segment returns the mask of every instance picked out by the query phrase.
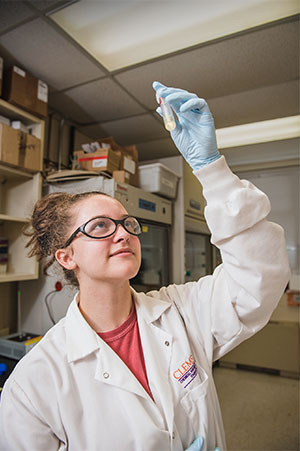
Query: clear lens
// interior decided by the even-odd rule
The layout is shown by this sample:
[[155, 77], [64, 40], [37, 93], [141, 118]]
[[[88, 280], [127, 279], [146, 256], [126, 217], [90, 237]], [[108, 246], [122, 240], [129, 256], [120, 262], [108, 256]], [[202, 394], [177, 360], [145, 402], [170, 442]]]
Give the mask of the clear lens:
[[129, 218], [125, 218], [124, 225], [127, 231], [135, 235], [139, 235], [141, 232], [141, 228], [139, 223], [136, 218], [132, 217], [127, 217]]
[[86, 224], [85, 228], [85, 232], [89, 235], [93, 237], [104, 237], [113, 233], [116, 227], [114, 222], [111, 219], [107, 218], [95, 218]]
[[136, 218], [132, 217], [128, 217], [123, 220], [119, 221], [115, 221], [109, 218], [103, 217], [99, 217], [91, 220], [84, 226], [84, 231], [88, 236], [98, 238], [104, 238], [107, 236], [112, 235], [115, 231], [118, 224], [121, 223], [126, 231], [134, 235], [139, 235], [141, 232], [141, 228], [139, 223]]

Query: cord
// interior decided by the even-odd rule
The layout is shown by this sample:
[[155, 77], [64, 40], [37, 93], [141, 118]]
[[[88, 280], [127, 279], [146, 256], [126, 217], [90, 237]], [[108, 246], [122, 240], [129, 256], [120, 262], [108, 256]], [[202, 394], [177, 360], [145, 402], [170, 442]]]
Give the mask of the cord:
[[44, 300], [47, 308], [48, 314], [53, 325], [57, 324], [56, 323], [51, 312], [50, 307], [48, 301], [49, 296], [54, 294], [58, 291], [57, 290], [53, 290], [51, 291], [45, 296]]
[[55, 285], [55, 289], [51, 291], [46, 295], [44, 299], [48, 314], [53, 325], [57, 324], [56, 323], [54, 319], [53, 315], [50, 308], [49, 297], [62, 290], [63, 287], [60, 281], [57, 281]]

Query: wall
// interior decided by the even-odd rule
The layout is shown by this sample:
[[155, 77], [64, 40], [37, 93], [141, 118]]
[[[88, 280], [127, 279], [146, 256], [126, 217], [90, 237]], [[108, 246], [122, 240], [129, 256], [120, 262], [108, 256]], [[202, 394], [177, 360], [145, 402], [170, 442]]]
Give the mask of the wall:
[[271, 203], [271, 210], [268, 219], [281, 225], [285, 231], [288, 254], [292, 272], [296, 274], [300, 274], [300, 233], [299, 214], [300, 172], [299, 166], [284, 168], [264, 169], [247, 172], [238, 172], [237, 174], [240, 178], [244, 178], [250, 181], [268, 195]]

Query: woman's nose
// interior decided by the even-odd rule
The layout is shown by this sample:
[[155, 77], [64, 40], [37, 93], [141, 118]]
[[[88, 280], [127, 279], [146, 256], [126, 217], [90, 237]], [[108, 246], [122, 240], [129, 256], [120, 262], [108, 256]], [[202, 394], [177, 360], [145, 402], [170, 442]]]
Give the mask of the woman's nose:
[[123, 240], [128, 240], [130, 235], [126, 230], [122, 224], [118, 224], [117, 227], [116, 231], [114, 235], [114, 239], [118, 240], [125, 239]]

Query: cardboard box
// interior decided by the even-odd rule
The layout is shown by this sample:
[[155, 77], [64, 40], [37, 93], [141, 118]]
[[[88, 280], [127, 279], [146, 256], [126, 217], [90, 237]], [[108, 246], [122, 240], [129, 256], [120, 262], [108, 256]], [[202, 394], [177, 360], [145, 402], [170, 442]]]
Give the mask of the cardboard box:
[[0, 161], [14, 165], [18, 166], [19, 160], [19, 131], [14, 129], [7, 125], [0, 123]]
[[11, 124], [11, 123], [10, 119], [4, 116], [0, 115], [0, 123], [10, 126]]
[[125, 146], [121, 146], [116, 143], [112, 137], [108, 137], [106, 138], [102, 138], [98, 140], [100, 143], [104, 143], [109, 144], [112, 149], [119, 155], [120, 159], [120, 171], [124, 171], [127, 173], [122, 175], [118, 173], [117, 177], [126, 179], [126, 183], [130, 184], [134, 186], [139, 187], [139, 182], [138, 159], [138, 151], [136, 145]]
[[81, 169], [84, 169], [90, 171], [109, 172], [107, 173], [113, 174], [114, 171], [119, 170], [120, 162], [120, 156], [115, 153], [112, 149], [101, 149], [90, 153], [86, 153], [82, 150], [74, 151], [74, 155], [78, 162]]
[[16, 66], [14, 66], [5, 71], [4, 70], [3, 85], [3, 98], [8, 101], [16, 105], [21, 107], [34, 114], [43, 117], [47, 116], [48, 94], [48, 86], [43, 82], [24, 70]]
[[41, 165], [41, 140], [30, 134], [19, 131], [19, 166], [37, 172], [42, 170]]
[[0, 98], [2, 94], [2, 90], [3, 76], [3, 59], [4, 58], [0, 57]]
[[139, 187], [139, 181], [138, 162], [130, 153], [125, 150], [117, 150], [119, 151], [115, 151], [120, 157], [120, 169], [121, 171], [125, 171], [127, 173], [126, 177], [128, 181], [126, 182], [134, 186]]
[[130, 184], [130, 173], [126, 172], [128, 171], [121, 170], [117, 170], [119, 171], [113, 171], [113, 177], [117, 182], [121, 183], [125, 183]]
[[0, 161], [6, 163], [16, 166], [28, 169], [32, 171], [38, 171], [42, 170], [41, 165], [41, 140], [32, 135], [22, 132], [0, 122]]

